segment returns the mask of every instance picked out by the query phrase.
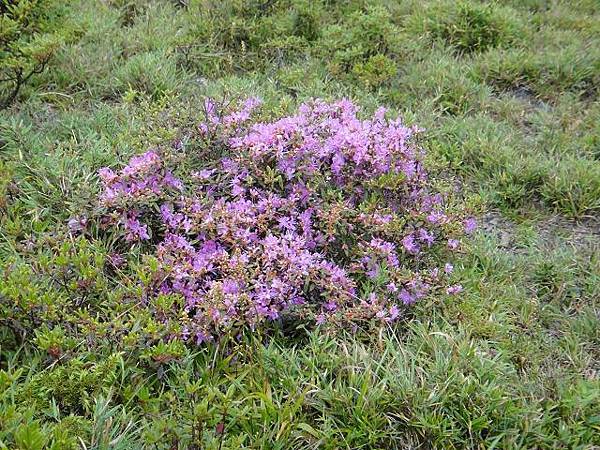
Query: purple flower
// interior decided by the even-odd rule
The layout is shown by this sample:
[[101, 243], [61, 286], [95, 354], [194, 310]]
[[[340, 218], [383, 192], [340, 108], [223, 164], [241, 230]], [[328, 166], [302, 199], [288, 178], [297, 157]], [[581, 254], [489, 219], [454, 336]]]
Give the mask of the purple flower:
[[83, 216], [72, 217], [74, 218], [69, 219], [68, 224], [69, 231], [73, 234], [76, 234], [81, 232], [86, 228], [87, 224], [87, 217], [82, 215]]
[[409, 234], [402, 239], [402, 243], [406, 251], [411, 254], [415, 254], [419, 253], [420, 248], [416, 242], [413, 234]]
[[345, 159], [343, 155], [339, 152], [336, 152], [334, 156], [333, 157], [331, 167], [333, 174], [339, 176], [345, 163]]
[[119, 268], [123, 266], [125, 264], [126, 260], [124, 256], [117, 253], [111, 253], [107, 255], [107, 259], [110, 265], [114, 267], [115, 268]]
[[400, 313], [400, 311], [397, 305], [396, 306], [395, 304], [391, 306], [389, 310], [389, 321], [393, 321], [397, 319]]
[[289, 231], [293, 232], [297, 229], [293, 221], [290, 217], [280, 217], [278, 220], [278, 225], [281, 230], [285, 232], [285, 231]]
[[128, 218], [126, 218], [124, 223], [126, 234], [126, 239], [129, 241], [147, 240], [149, 237], [147, 225], [139, 222], [135, 215], [130, 214]]
[[165, 185], [179, 190], [183, 188], [183, 183], [178, 179], [174, 177], [170, 171], [167, 171], [164, 176], [163, 178], [163, 182]]
[[415, 300], [414, 296], [409, 293], [406, 289], [402, 289], [399, 294], [398, 297], [402, 302], [405, 305], [409, 305], [415, 302]]
[[449, 295], [454, 295], [460, 293], [463, 289], [463, 288], [460, 284], [456, 284], [451, 286], [446, 289], [446, 293]]
[[444, 213], [438, 211], [434, 211], [430, 213], [429, 213], [427, 217], [427, 219], [430, 223], [434, 224], [443, 223], [446, 221], [447, 217]]
[[419, 240], [426, 243], [429, 247], [433, 244], [435, 239], [432, 233], [420, 227], [419, 232]]
[[101, 168], [98, 172], [99, 175], [101, 179], [105, 184], [109, 184], [113, 182], [118, 179], [118, 175], [113, 172], [110, 168]]
[[466, 234], [471, 234], [475, 231], [477, 227], [477, 223], [475, 219], [474, 218], [470, 218], [464, 221], [464, 230]]
[[329, 300], [328, 302], [324, 304], [325, 309], [330, 312], [337, 310], [338, 306], [336, 302], [333, 300]]
[[210, 179], [213, 175], [215, 173], [215, 169], [203, 169], [201, 170], [193, 173], [193, 175], [197, 180], [202, 181], [206, 181]]
[[155, 152], [153, 151], [149, 151], [140, 155], [132, 157], [130, 161], [128, 166], [123, 169], [123, 174], [127, 176], [132, 176], [140, 174], [142, 172], [146, 172], [152, 169], [160, 166], [161, 160], [160, 156]]

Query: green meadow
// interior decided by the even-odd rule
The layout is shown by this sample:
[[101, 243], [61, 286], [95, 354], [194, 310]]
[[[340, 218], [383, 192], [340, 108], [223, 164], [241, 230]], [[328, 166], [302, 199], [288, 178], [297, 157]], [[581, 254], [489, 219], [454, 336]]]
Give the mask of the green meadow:
[[[600, 449], [600, 4], [595, 0], [371, 0], [82, 0], [66, 1], [0, 0], [0, 261], [0, 449], [341, 449]], [[432, 176], [456, 187], [466, 206], [477, 214], [478, 230], [453, 262], [456, 279], [465, 288], [458, 296], [430, 296], [416, 303], [408, 316], [395, 325], [331, 331], [308, 327], [269, 327], [245, 334], [233, 344], [196, 345], [161, 339], [156, 317], [140, 302], [151, 261], [140, 251], [132, 252], [128, 271], [111, 268], [106, 260], [117, 244], [103, 235], [73, 236], [67, 231], [69, 218], [91, 214], [100, 191], [99, 168], [122, 168], [131, 156], [171, 141], [199, 122], [204, 98], [241, 99], [258, 95], [264, 102], [261, 114], [270, 118], [286, 115], [311, 98], [350, 99], [371, 114], [380, 106], [425, 129], [420, 138]]]

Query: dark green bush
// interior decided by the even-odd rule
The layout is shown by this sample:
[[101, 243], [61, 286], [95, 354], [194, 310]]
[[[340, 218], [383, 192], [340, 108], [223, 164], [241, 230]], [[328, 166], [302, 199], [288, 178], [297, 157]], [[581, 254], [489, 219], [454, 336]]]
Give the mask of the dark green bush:
[[107, 394], [117, 379], [119, 367], [122, 362], [118, 355], [113, 355], [99, 362], [90, 361], [74, 358], [63, 364], [57, 365], [51, 370], [43, 371], [33, 376], [25, 388], [18, 395], [22, 401], [26, 400], [41, 408], [54, 399], [62, 411], [68, 414], [82, 414], [91, 412], [93, 405], [93, 397], [102, 393]]
[[393, 55], [397, 47], [396, 42], [399, 31], [398, 27], [392, 22], [390, 12], [382, 7], [371, 7], [363, 11], [358, 11], [351, 14], [343, 22], [332, 25], [326, 28], [320, 41], [320, 47], [318, 51], [329, 61], [328, 67], [333, 76], [342, 77], [353, 73], [358, 79], [362, 78], [365, 84], [378, 84], [390, 78], [395, 71], [392, 67], [394, 63], [388, 58]]
[[319, 37], [320, 33], [318, 18], [314, 12], [306, 7], [297, 9], [294, 14], [293, 29], [295, 35], [302, 37], [308, 41], [313, 41]]

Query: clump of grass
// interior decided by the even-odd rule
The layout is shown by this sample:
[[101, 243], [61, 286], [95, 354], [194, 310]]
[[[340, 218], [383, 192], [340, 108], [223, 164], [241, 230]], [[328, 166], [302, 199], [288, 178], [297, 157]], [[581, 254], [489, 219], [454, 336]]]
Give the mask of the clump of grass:
[[445, 51], [438, 49], [435, 53], [436, 57], [422, 61], [410, 67], [404, 67], [402, 76], [393, 82], [394, 89], [388, 94], [389, 101], [400, 106], [418, 109], [431, 109], [436, 115], [461, 116], [473, 113], [483, 108], [489, 103], [490, 91], [487, 87], [476, 82], [468, 76], [470, 65], [462, 63], [453, 55], [448, 55]]
[[430, 33], [434, 38], [442, 40], [460, 54], [466, 54], [478, 52], [484, 52], [489, 49], [513, 44], [517, 40], [519, 33], [519, 18], [508, 8], [503, 8], [493, 4], [480, 4], [472, 2], [459, 1], [454, 3], [442, 3], [427, 10], [423, 25], [424, 30]]
[[598, 62], [598, 53], [594, 47], [577, 48], [572, 45], [557, 51], [552, 51], [548, 53], [542, 53], [534, 49], [530, 50], [511, 49], [498, 51], [487, 56], [475, 65], [474, 75], [478, 78], [501, 90], [515, 90], [519, 88], [527, 88], [537, 97], [548, 100], [556, 101], [558, 96], [564, 92], [573, 92], [585, 100], [594, 99], [597, 95], [597, 88], [600, 77], [600, 66]]
[[159, 100], [163, 98], [171, 96], [181, 89], [181, 78], [178, 74], [178, 70], [174, 58], [167, 56], [160, 52], [151, 52], [136, 55], [128, 59], [121, 67], [116, 70], [114, 82], [112, 88], [114, 94], [123, 96], [127, 95], [130, 99], [137, 96], [148, 97], [153, 100]]
[[[549, 207], [570, 217], [581, 217], [595, 213], [598, 209], [597, 199], [598, 185], [597, 165], [593, 162], [589, 164], [586, 160], [560, 159], [553, 155], [532, 154], [528, 152], [523, 142], [523, 136], [482, 116], [478, 115], [468, 120], [464, 120], [449, 124], [431, 143], [449, 162], [469, 176], [475, 177], [487, 187], [492, 203], [509, 209], [520, 208], [534, 201], [541, 201]], [[452, 144], [458, 140], [462, 141], [460, 146]]]

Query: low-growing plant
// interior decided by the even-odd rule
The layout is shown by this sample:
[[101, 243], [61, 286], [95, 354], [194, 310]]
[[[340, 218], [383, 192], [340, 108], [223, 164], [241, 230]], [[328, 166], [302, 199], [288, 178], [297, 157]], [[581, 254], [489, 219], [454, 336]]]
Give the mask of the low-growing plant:
[[[0, 448], [96, 449], [291, 448], [590, 448], [599, 446], [600, 251], [598, 245], [600, 134], [598, 0], [423, 1], [303, 0], [85, 0], [60, 3], [78, 34], [64, 43], [41, 75], [33, 75], [17, 94], [18, 104], [0, 114]], [[171, 266], [156, 250], [168, 232], [157, 208], [171, 202], [174, 214], [183, 214], [178, 199], [201, 198], [209, 212], [217, 199], [227, 206], [236, 202], [219, 161], [228, 156], [246, 163], [248, 148], [234, 148], [221, 132], [203, 136], [195, 129], [204, 96], [258, 95], [267, 100], [258, 117], [266, 124], [291, 113], [306, 98], [351, 96], [370, 112], [382, 103], [429, 130], [408, 140], [428, 149], [424, 163], [431, 173], [453, 173], [463, 181], [432, 176], [443, 188], [424, 183], [431, 192], [461, 189], [470, 204], [481, 206], [483, 228], [463, 254], [451, 257], [455, 268], [448, 283], [465, 285], [462, 295], [444, 299], [443, 281], [410, 308], [386, 291], [384, 301], [399, 304], [401, 322], [388, 327], [386, 318], [357, 317], [348, 333], [328, 327], [347, 322], [342, 316], [311, 330], [326, 301], [318, 287], [303, 294], [307, 304], [282, 309], [277, 320], [261, 319], [253, 330], [244, 322], [215, 330], [216, 344], [198, 346], [177, 338], [196, 316], [184, 294], [157, 290], [162, 275], [171, 284], [184, 257]], [[157, 198], [132, 202], [151, 239], [127, 242], [122, 226], [99, 221], [92, 206], [99, 192], [94, 173], [105, 165], [118, 172], [132, 155], [150, 147], [184, 187]], [[354, 218], [343, 216], [333, 241], [311, 250], [345, 269], [358, 286], [355, 301], [383, 291], [379, 280], [350, 269], [360, 243], [374, 237], [397, 244], [398, 263], [407, 272], [445, 266], [447, 252], [442, 241], [414, 256], [403, 253], [403, 228], [421, 220], [401, 208], [391, 214], [407, 220], [390, 239], [366, 226], [343, 233]], [[311, 230], [321, 233], [337, 198], [347, 200], [356, 184], [335, 185], [328, 162], [310, 183], [325, 212], [312, 220]], [[391, 172], [366, 187], [378, 209], [404, 197], [405, 180]], [[188, 174], [217, 168], [203, 186], [215, 189], [210, 199], [202, 198]], [[287, 178], [267, 184], [261, 174], [259, 189], [286, 197]], [[283, 235], [275, 219], [288, 218], [290, 211], [280, 209], [267, 218], [274, 237]], [[196, 279], [226, 282], [218, 260], [213, 271]], [[168, 231], [184, 236], [197, 253], [203, 241], [194, 233]], [[248, 279], [265, 266], [257, 257], [244, 266]], [[234, 132], [247, 135], [255, 122], [253, 118]], [[244, 329], [239, 343], [220, 339]], [[210, 231], [230, 254], [234, 245]], [[459, 6], [485, 15], [458, 16]], [[443, 207], [455, 215], [454, 206], [449, 194]], [[179, 136], [183, 147], [163, 148]], [[444, 35], [432, 32], [439, 23], [449, 31]], [[475, 43], [472, 50], [461, 50], [462, 41]], [[341, 316], [353, 303], [337, 305]], [[386, 66], [399, 71], [386, 80]], [[258, 159], [266, 170], [277, 163]]]
[[384, 109], [379, 109], [371, 119], [360, 120], [356, 106], [346, 99], [330, 105], [319, 100], [301, 105], [297, 114], [270, 122], [255, 122], [251, 117], [259, 102], [250, 98], [240, 109], [224, 109], [211, 100], [205, 101], [206, 121], [171, 148], [152, 150], [132, 158], [127, 166], [116, 172], [107, 168], [100, 170], [103, 188], [100, 200], [100, 228], [115, 235], [123, 250], [135, 246], [152, 255], [148, 272], [143, 282], [148, 299], [177, 294], [184, 302], [173, 302], [158, 315], [157, 321], [174, 319], [182, 324], [179, 337], [201, 342], [284, 317], [295, 316], [306, 322], [348, 324], [373, 319], [391, 323], [404, 315], [406, 307], [421, 298], [443, 289], [449, 294], [460, 292], [460, 285], [450, 286], [448, 279], [453, 267], [443, 259], [460, 246], [459, 236], [474, 229], [474, 220], [463, 221], [461, 208], [453, 208], [448, 196], [431, 188], [417, 140], [419, 128], [405, 126], [400, 119], [386, 120]]

